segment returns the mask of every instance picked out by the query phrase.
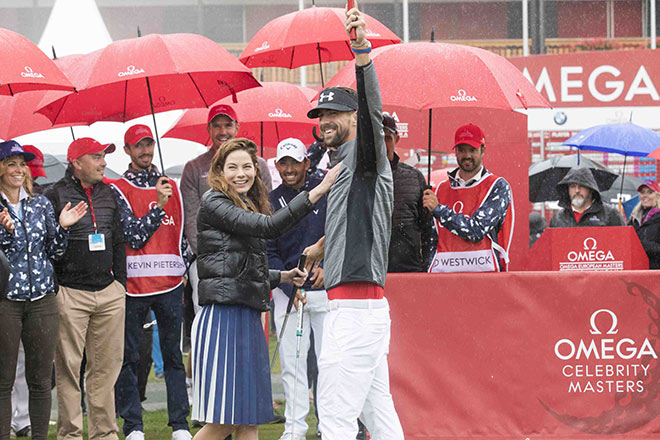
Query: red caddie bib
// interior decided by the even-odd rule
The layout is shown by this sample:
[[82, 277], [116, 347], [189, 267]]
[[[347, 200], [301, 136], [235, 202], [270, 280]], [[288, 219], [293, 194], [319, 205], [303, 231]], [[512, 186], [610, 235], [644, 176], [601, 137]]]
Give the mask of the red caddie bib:
[[[183, 230], [183, 213], [180, 193], [174, 181], [170, 179], [173, 190], [173, 194], [164, 208], [165, 216], [160, 226], [143, 247], [135, 250], [126, 244], [127, 282], [127, 294], [133, 296], [161, 294], [172, 290], [182, 283], [182, 276], [185, 272], [185, 265], [181, 253], [181, 246]], [[130, 206], [135, 216], [141, 219], [157, 202], [157, 193], [155, 187], [142, 188], [134, 185], [123, 177], [113, 183]]]
[[[477, 243], [458, 237], [440, 225], [439, 221], [435, 219], [435, 224], [438, 235], [438, 247], [429, 269], [432, 273], [455, 272], [478, 272], [499, 271], [495, 249], [499, 252], [502, 271], [507, 271], [509, 258], [508, 254], [511, 241], [514, 221], [513, 200], [511, 197], [504, 223], [498, 233], [496, 244], [489, 236]], [[446, 205], [456, 213], [471, 216], [485, 201], [499, 178], [490, 174], [473, 186], [452, 188], [448, 179], [444, 181], [437, 186], [435, 193], [440, 204]]]

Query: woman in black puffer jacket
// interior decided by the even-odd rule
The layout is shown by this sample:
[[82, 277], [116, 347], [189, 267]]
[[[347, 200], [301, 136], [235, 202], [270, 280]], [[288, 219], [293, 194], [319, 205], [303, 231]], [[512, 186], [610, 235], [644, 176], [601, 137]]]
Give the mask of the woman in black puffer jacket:
[[637, 233], [641, 243], [649, 259], [650, 269], [655, 270], [660, 269], [660, 187], [656, 181], [646, 181], [640, 185], [637, 189], [639, 193], [640, 201], [633, 210], [630, 218], [628, 224], [633, 226]]
[[307, 274], [296, 269], [289, 271], [268, 271], [265, 239], [278, 238], [314, 209], [314, 203], [328, 192], [338, 173], [339, 166], [330, 171], [321, 184], [309, 192], [304, 191], [291, 201], [288, 206], [270, 216], [270, 204], [265, 187], [261, 179], [256, 155], [257, 145], [246, 139], [232, 139], [224, 144], [214, 156], [209, 173], [208, 181], [211, 188], [202, 198], [197, 222], [198, 238], [199, 303], [203, 307], [193, 323], [191, 358], [193, 366], [194, 400], [192, 419], [208, 423], [194, 437], [198, 440], [224, 438], [235, 430], [238, 438], [257, 438], [257, 425], [273, 420], [270, 375], [267, 346], [261, 323], [261, 312], [268, 310], [269, 290], [282, 282], [299, 285], [304, 282]]

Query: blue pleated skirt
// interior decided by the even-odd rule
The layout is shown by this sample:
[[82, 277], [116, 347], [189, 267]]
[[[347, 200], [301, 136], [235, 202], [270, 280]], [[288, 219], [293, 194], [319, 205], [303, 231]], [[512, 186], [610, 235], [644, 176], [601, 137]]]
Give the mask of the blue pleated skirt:
[[193, 321], [191, 354], [193, 373], [193, 406], [191, 418], [208, 423], [235, 425], [255, 425], [267, 423], [273, 420], [272, 396], [267, 344], [261, 322], [261, 313], [257, 310], [235, 305], [208, 305], [203, 307]]

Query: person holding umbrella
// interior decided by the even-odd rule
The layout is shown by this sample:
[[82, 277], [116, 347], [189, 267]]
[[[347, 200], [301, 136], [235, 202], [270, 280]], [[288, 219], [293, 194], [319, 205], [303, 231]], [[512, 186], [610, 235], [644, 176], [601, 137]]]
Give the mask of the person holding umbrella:
[[[271, 208], [266, 189], [259, 172], [255, 144], [246, 138], [236, 138], [225, 143], [214, 156], [208, 179], [211, 189], [202, 197], [198, 218], [199, 239], [198, 244], [199, 300], [202, 309], [195, 318], [193, 325], [191, 351], [193, 374], [193, 405], [192, 418], [207, 423], [195, 436], [196, 440], [222, 439], [235, 431], [237, 440], [250, 440], [258, 438], [258, 425], [273, 421], [272, 397], [268, 351], [261, 322], [261, 313], [268, 310], [270, 290], [282, 282], [302, 286], [308, 273], [295, 268], [287, 271], [269, 270], [265, 241], [282, 235], [315, 209], [315, 204], [329, 191], [341, 167], [329, 171], [320, 184], [308, 191], [302, 191], [285, 207], [270, 215]], [[297, 298], [304, 301], [304, 296], [298, 292]]]
[[343, 87], [327, 87], [320, 93], [317, 106], [308, 112], [308, 118], [318, 118], [323, 143], [333, 152], [330, 159], [334, 165], [342, 160], [340, 175], [328, 197], [325, 236], [315, 244], [305, 249], [308, 267], [317, 265], [324, 256], [324, 279], [329, 301], [329, 311], [326, 317], [319, 366], [318, 407], [322, 435], [325, 440], [344, 440], [356, 438], [358, 428], [356, 421], [359, 417], [375, 439], [404, 439], [403, 432], [389, 389], [388, 355], [390, 336], [390, 319], [389, 306], [384, 294], [393, 211], [393, 178], [384, 138], [381, 94], [375, 68], [370, 56], [371, 46], [366, 37], [364, 16], [357, 6], [346, 11], [345, 27], [348, 34], [355, 33], [350, 45], [355, 56], [357, 91]]
[[628, 224], [633, 226], [649, 259], [649, 268], [653, 270], [660, 270], [660, 186], [657, 182], [649, 180], [641, 184], [637, 189], [640, 201], [633, 210], [630, 218]]
[[9, 261], [10, 271], [8, 291], [0, 298], [0, 372], [0, 438], [9, 439], [12, 412], [11, 393], [16, 371], [16, 365], [20, 340], [24, 342], [25, 356], [25, 375], [29, 388], [29, 410], [32, 438], [42, 440], [47, 439], [51, 405], [51, 377], [53, 360], [57, 343], [59, 319], [57, 309], [55, 273], [51, 259], [62, 259], [68, 244], [69, 228], [78, 222], [87, 211], [86, 203], [81, 201], [72, 208], [71, 202], [63, 206], [57, 218], [50, 201], [42, 195], [35, 195], [32, 191], [32, 180], [26, 162], [34, 159], [35, 155], [27, 152], [15, 141], [0, 142], [0, 189], [3, 208], [0, 214], [0, 246]]
[[556, 186], [559, 199], [560, 210], [554, 214], [549, 224], [549, 228], [564, 227], [603, 226], [621, 226], [625, 224], [621, 213], [614, 207], [602, 201], [599, 189], [591, 170], [587, 168], [572, 168]]
[[145, 317], [150, 309], [155, 313], [163, 356], [168, 406], [169, 424], [172, 428], [172, 440], [189, 440], [191, 436], [186, 418], [189, 412], [184, 368], [180, 348], [183, 284], [182, 276], [186, 268], [184, 257], [187, 247], [183, 238], [183, 211], [182, 202], [176, 183], [162, 174], [152, 162], [154, 154], [155, 139], [149, 126], [138, 124], [130, 127], [124, 135], [124, 152], [129, 156], [131, 161], [123, 176], [112, 184], [117, 200], [126, 247], [127, 261], [127, 289], [123, 365], [115, 387], [117, 412], [124, 419], [123, 432], [129, 440], [144, 440], [141, 402], [138, 388], [137, 373], [139, 354], [139, 343]]
[[509, 247], [511, 242], [514, 224], [514, 215], [511, 188], [506, 180], [491, 173], [482, 164], [486, 146], [485, 134], [481, 128], [473, 124], [467, 124], [458, 128], [455, 133], [454, 148], [458, 168], [448, 173], [448, 180], [441, 182], [434, 191], [427, 189], [424, 193], [424, 206], [431, 211], [436, 221], [436, 228], [438, 232], [438, 247], [428, 272], [469, 272], [506, 271], [509, 263]]

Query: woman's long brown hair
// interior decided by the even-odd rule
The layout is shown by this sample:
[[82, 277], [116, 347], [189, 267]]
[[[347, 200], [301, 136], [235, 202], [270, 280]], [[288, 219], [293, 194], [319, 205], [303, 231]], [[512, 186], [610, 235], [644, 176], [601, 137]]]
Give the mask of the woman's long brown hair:
[[[207, 180], [210, 187], [215, 190], [223, 193], [232, 200], [234, 204], [246, 210], [250, 210], [264, 214], [271, 214], [271, 205], [268, 196], [268, 192], [261, 178], [261, 172], [256, 153], [258, 148], [255, 143], [245, 138], [234, 138], [226, 142], [218, 149], [213, 158]], [[245, 151], [250, 155], [255, 171], [255, 179], [253, 184], [247, 194], [247, 198], [243, 199], [229, 182], [224, 177], [223, 170], [228, 156], [234, 151]]]

